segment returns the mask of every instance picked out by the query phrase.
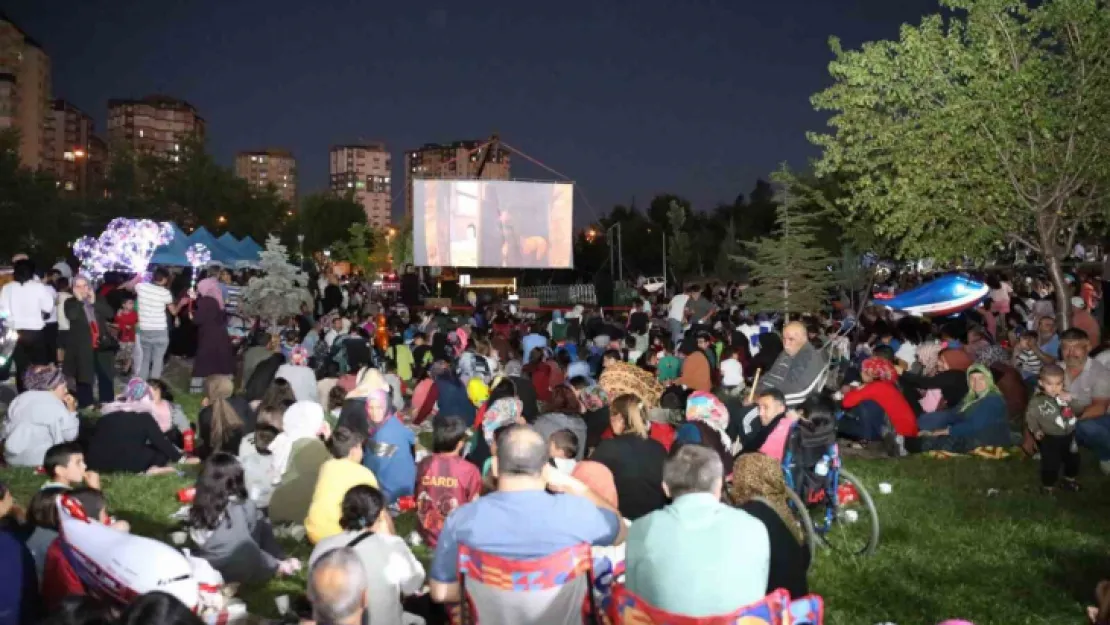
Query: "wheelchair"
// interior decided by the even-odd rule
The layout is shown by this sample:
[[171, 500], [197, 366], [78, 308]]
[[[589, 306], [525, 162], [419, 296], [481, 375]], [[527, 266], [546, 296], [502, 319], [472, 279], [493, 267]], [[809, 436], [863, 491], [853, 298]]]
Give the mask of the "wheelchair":
[[859, 478], [844, 469], [835, 436], [835, 426], [831, 430], [831, 436], [807, 437], [807, 423], [797, 422], [792, 428], [784, 453], [782, 465], [790, 508], [803, 532], [812, 561], [819, 545], [837, 552], [853, 555], [872, 555], [878, 547], [880, 538], [880, 527], [878, 515], [873, 499]]

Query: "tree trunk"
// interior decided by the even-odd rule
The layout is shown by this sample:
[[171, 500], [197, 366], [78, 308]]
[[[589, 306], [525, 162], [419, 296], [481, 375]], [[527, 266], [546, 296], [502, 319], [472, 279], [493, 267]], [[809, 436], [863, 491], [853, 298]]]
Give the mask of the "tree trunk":
[[1049, 277], [1054, 285], [1056, 305], [1056, 324], [1059, 331], [1063, 331], [1071, 327], [1070, 316], [1070, 294], [1062, 266], [1062, 259], [1054, 254], [1048, 254], [1045, 259]]

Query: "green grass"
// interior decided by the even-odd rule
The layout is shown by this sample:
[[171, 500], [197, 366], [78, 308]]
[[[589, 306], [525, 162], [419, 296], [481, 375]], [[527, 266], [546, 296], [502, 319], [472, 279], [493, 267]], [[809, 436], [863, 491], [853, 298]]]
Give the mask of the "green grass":
[[[1090, 603], [1096, 581], [1110, 575], [1110, 533], [1106, 532], [1110, 503], [1104, 495], [1110, 482], [1099, 474], [1092, 458], [1084, 457], [1083, 493], [1046, 496], [1039, 492], [1036, 463], [1028, 460], [932, 459], [916, 457], [894, 461], [847, 458], [846, 467], [861, 478], [876, 501], [883, 535], [878, 552], [873, 557], [855, 558], [820, 550], [810, 574], [811, 590], [825, 597], [828, 624], [865, 625], [889, 621], [901, 625], [933, 624], [948, 618], [963, 618], [980, 625], [1067, 624], [1084, 622], [1083, 607]], [[111, 513], [130, 522], [134, 532], [166, 540], [177, 527], [168, 516], [179, 508], [175, 491], [191, 483], [191, 477], [120, 476], [102, 477]], [[273, 596], [304, 592], [304, 574], [241, 590], [252, 614], [274, 617]], [[19, 501], [24, 504], [45, 479], [26, 469], [0, 469], [0, 479], [8, 483]], [[291, 555], [307, 560], [309, 544], [283, 541]], [[177, 398], [191, 417], [199, 411], [199, 401], [181, 392]], [[412, 514], [398, 518], [398, 533], [405, 537], [415, 526]], [[893, 488], [891, 495], [878, 494], [878, 482], [889, 482]], [[430, 554], [422, 545], [413, 550], [426, 563]], [[998, 489], [998, 495], [988, 496], [987, 489]]]

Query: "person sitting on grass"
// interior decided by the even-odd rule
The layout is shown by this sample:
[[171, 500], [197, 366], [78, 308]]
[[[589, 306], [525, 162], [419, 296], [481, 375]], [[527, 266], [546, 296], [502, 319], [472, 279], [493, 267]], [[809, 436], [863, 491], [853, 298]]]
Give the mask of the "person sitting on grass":
[[451, 415], [438, 415], [433, 418], [433, 434], [432, 453], [418, 464], [415, 493], [420, 536], [429, 547], [434, 549], [446, 518], [457, 508], [478, 498], [482, 485], [482, 478], [476, 466], [461, 457], [468, 435], [467, 425], [462, 417]]
[[196, 452], [202, 460], [218, 451], [234, 454], [238, 452], [240, 443], [243, 437], [253, 431], [256, 423], [255, 415], [245, 398], [234, 396], [234, 381], [230, 375], [217, 374], [206, 377], [203, 386], [205, 395], [197, 420], [197, 434], [199, 441]]
[[35, 467], [42, 463], [45, 451], [53, 445], [75, 440], [79, 432], [79, 421], [76, 413], [77, 401], [68, 393], [65, 377], [61, 370], [48, 366], [29, 369], [24, 375], [24, 385], [27, 390], [17, 396], [8, 407], [6, 418], [0, 420], [0, 440], [3, 446], [3, 459], [11, 466]]
[[576, 458], [580, 446], [578, 437], [572, 430], [564, 429], [552, 433], [548, 441], [548, 451], [552, 465], [558, 470], [568, 475], [572, 474], [574, 468], [577, 462]]
[[[843, 387], [842, 405], [848, 412], [837, 426], [838, 434], [851, 439], [861, 441], [884, 441], [888, 454], [894, 457], [905, 455], [904, 439], [917, 437], [918, 427], [913, 410], [897, 385], [898, 371], [889, 361], [874, 356], [863, 361], [860, 374], [863, 385], [857, 388]], [[900, 436], [903, 443], [899, 443]]]
[[316, 402], [300, 401], [290, 406], [282, 417], [283, 431], [270, 445], [274, 473], [280, 475], [279, 483], [275, 486], [270, 501], [269, 518], [276, 523], [303, 524], [312, 500], [321, 466], [332, 457], [319, 436], [329, 434], [322, 407]]
[[401, 597], [413, 594], [420, 590], [425, 580], [425, 570], [401, 537], [397, 537], [382, 492], [372, 486], [358, 485], [347, 491], [342, 500], [342, 512], [339, 522], [342, 532], [324, 539], [317, 544], [309, 558], [308, 564], [311, 569], [324, 554], [344, 547], [353, 549], [364, 565], [367, 577], [366, 601], [369, 613], [369, 623], [404, 623]]
[[[244, 471], [245, 483], [249, 497], [262, 510], [268, 509], [275, 486], [282, 476], [275, 470], [273, 453], [270, 447], [281, 433], [279, 429], [269, 423], [260, 422], [254, 431], [243, 438], [240, 447], [238, 457]], [[260, 421], [265, 417], [265, 413], [260, 416]], [[278, 424], [282, 415], [278, 415]]]
[[[1030, 432], [1037, 441], [1040, 455], [1042, 488], [1050, 494], [1057, 485], [1063, 490], [1076, 492], [1080, 487], [1075, 479], [1078, 474], [1080, 462], [1075, 436], [1077, 419], [1068, 403], [1072, 397], [1065, 390], [1065, 373], [1062, 367], [1053, 364], [1042, 366], [1039, 373], [1039, 390], [1029, 403], [1026, 412], [1026, 422]], [[1061, 466], [1065, 475], [1060, 481]]]
[[75, 442], [57, 444], [47, 450], [43, 460], [43, 469], [48, 481], [40, 488], [44, 489], [53, 488], [72, 489], [84, 483], [89, 488], [100, 489], [100, 481], [99, 474], [87, 469], [84, 454], [79, 444]]
[[[42, 604], [39, 591], [39, 579], [36, 573], [36, 566], [32, 555], [17, 534], [0, 524], [0, 581], [0, 621], [13, 625], [32, 625], [40, 622], [42, 614]], [[16, 506], [12, 494], [4, 482], [0, 482], [0, 521], [11, 515]]]
[[35, 561], [36, 570], [40, 583], [43, 577], [47, 552], [50, 546], [59, 535], [59, 521], [57, 505], [58, 496], [64, 493], [69, 489], [58, 487], [41, 488], [34, 494], [28, 504], [27, 517], [27, 528], [30, 532], [25, 541], [27, 547]]
[[[53, 541], [47, 551], [44, 566], [42, 586], [42, 599], [49, 612], [54, 611], [61, 601], [70, 595], [86, 595], [85, 587], [69, 562], [62, 544], [63, 538], [59, 537]], [[107, 502], [102, 492], [93, 488], [83, 487], [70, 490], [64, 495], [77, 501], [89, 519], [96, 519], [99, 523], [109, 526], [118, 531], [130, 532], [130, 526], [124, 521], [115, 521], [108, 515]]]
[[320, 467], [318, 476], [307, 516], [304, 521], [307, 536], [312, 543], [317, 543], [326, 538], [340, 533], [342, 530], [340, 526], [341, 506], [344, 495], [354, 486], [365, 485], [377, 488], [378, 482], [373, 473], [361, 464], [363, 456], [364, 436], [345, 427], [338, 427], [329, 439], [327, 445], [332, 457]]
[[162, 379], [151, 379], [147, 381], [152, 396], [153, 414], [163, 431], [174, 445], [180, 448], [184, 443], [184, 433], [193, 428], [180, 405], [174, 402], [172, 391]]
[[[182, 459], [182, 453], [169, 441], [152, 414], [152, 395], [145, 381], [134, 377], [128, 384], [122, 396], [102, 408], [103, 415], [97, 422], [87, 448], [86, 461], [91, 469], [101, 472], [115, 472], [157, 474], [172, 473], [176, 470], [170, 465]], [[186, 459], [189, 463], [198, 462], [194, 459]]]
[[205, 560], [222, 575], [226, 583], [260, 583], [268, 581], [275, 575], [291, 575], [300, 569], [297, 559], [286, 559], [283, 551], [276, 541], [269, 521], [247, 497], [242, 466], [234, 456], [218, 451], [205, 462], [197, 479], [195, 497], [188, 516], [189, 535], [196, 547], [194, 555]]
[[365, 417], [369, 430], [369, 438], [363, 463], [379, 480], [381, 489], [390, 506], [401, 497], [413, 494], [416, 475], [416, 466], [414, 454], [415, 435], [400, 419], [394, 411], [390, 401], [391, 389], [379, 375], [372, 371], [366, 375], [375, 375], [378, 381], [373, 382], [365, 404]]
[[983, 446], [1008, 447], [1011, 443], [1006, 404], [994, 381], [992, 373], [985, 365], [976, 364], [967, 369], [968, 392], [957, 409], [923, 414], [918, 419], [923, 451], [943, 451], [957, 453], [966, 453]]

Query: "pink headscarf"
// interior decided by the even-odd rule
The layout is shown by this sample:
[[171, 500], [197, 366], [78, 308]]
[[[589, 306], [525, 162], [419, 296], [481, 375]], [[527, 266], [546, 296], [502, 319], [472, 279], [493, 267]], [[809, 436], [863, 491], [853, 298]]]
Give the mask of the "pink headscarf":
[[224, 308], [223, 295], [219, 281], [215, 278], [207, 278], [197, 283], [197, 291], [199, 296], [206, 297], [210, 297], [216, 300], [221, 310]]

